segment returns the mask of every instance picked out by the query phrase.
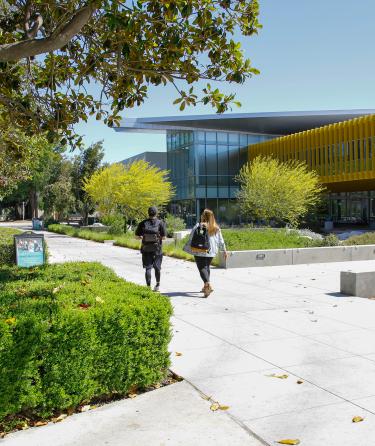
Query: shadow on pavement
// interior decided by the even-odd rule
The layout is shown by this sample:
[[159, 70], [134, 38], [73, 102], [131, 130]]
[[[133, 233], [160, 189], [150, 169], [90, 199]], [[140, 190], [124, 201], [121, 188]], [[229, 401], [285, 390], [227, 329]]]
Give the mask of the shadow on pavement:
[[196, 292], [168, 292], [162, 294], [169, 297], [188, 297], [203, 298], [203, 297], [202, 293]]

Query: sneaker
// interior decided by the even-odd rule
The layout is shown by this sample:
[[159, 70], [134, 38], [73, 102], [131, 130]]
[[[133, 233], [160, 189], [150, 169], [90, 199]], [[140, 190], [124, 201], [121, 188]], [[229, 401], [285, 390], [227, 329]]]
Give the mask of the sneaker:
[[159, 290], [160, 284], [156, 284], [153, 290], [155, 292], [159, 292]]

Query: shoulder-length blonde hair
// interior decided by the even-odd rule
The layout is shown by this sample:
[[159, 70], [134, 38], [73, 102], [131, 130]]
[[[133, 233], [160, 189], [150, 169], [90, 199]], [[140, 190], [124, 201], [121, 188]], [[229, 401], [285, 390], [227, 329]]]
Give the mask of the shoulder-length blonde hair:
[[207, 227], [208, 232], [210, 236], [212, 236], [216, 234], [219, 230], [219, 226], [216, 221], [214, 214], [211, 210], [207, 209], [204, 209], [201, 216], [201, 223], [204, 223]]

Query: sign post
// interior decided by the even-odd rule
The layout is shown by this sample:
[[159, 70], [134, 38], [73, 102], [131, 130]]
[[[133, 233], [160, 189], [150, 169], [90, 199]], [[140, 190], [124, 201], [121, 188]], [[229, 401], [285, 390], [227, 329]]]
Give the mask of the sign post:
[[16, 262], [17, 266], [24, 267], [30, 267], [42, 265], [45, 263], [45, 250], [44, 235], [29, 231], [18, 235], [14, 236], [15, 249], [16, 253]]

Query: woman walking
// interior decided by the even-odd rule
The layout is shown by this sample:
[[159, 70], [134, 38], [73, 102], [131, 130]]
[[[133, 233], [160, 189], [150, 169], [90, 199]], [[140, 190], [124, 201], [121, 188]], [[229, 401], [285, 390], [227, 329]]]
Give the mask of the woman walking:
[[224, 257], [227, 258], [227, 253], [224, 240], [220, 228], [217, 223], [213, 212], [206, 208], [201, 215], [201, 221], [195, 225], [191, 232], [189, 239], [184, 248], [185, 251], [193, 255], [199, 272], [204, 284], [202, 291], [204, 293], [204, 297], [208, 297], [212, 293], [213, 289], [210, 282], [210, 266], [213, 259], [217, 254], [219, 250], [224, 251]]

